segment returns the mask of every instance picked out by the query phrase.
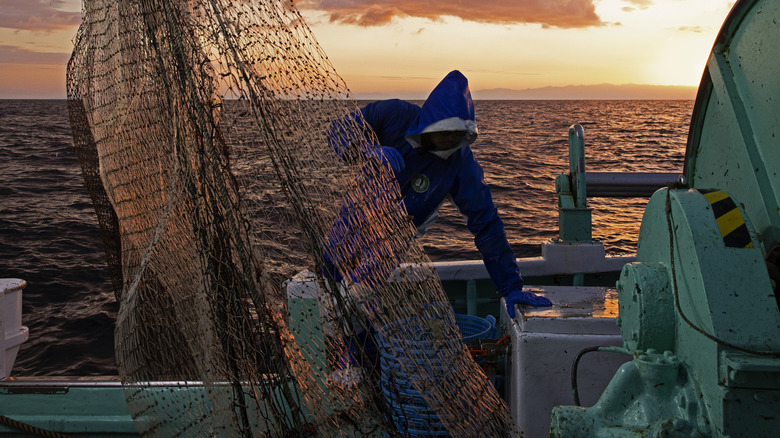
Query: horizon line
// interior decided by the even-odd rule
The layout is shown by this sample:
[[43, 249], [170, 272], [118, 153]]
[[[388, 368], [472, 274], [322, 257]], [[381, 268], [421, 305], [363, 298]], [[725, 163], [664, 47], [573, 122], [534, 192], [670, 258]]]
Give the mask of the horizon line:
[[[694, 100], [699, 86], [679, 85], [618, 84], [601, 83], [603, 84], [581, 85], [549, 86], [534, 88], [517, 89], [500, 87], [477, 90], [472, 91], [472, 100]], [[428, 92], [405, 90], [387, 92], [371, 91], [350, 92], [346, 99], [352, 98], [358, 100], [375, 100], [396, 98], [410, 100], [423, 100], [427, 98]], [[0, 96], [0, 100], [68, 100], [66, 95], [52, 96]]]
[[[600, 100], [608, 101], [615, 100], [695, 100], [695, 97], [599, 97], [538, 97], [530, 98], [526, 97], [510, 98], [483, 98], [473, 97], [472, 101], [540, 101], [563, 100], [579, 101]], [[333, 100], [382, 100], [389, 98], [384, 95], [355, 94], [354, 96], [336, 99]], [[67, 97], [0, 97], [0, 101], [21, 100], [67, 100]], [[392, 98], [397, 98], [403, 100], [417, 100], [422, 101], [427, 100], [425, 96], [410, 97], [406, 96], [396, 96], [394, 94]], [[240, 99], [223, 99], [227, 101]]]

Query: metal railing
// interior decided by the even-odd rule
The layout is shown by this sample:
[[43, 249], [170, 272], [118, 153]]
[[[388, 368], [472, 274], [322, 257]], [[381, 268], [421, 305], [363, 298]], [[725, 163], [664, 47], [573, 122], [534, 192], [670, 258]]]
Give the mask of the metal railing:
[[590, 172], [585, 174], [586, 190], [587, 196], [594, 197], [648, 197], [654, 193], [657, 189], [664, 187], [679, 180], [681, 173], [620, 172]]

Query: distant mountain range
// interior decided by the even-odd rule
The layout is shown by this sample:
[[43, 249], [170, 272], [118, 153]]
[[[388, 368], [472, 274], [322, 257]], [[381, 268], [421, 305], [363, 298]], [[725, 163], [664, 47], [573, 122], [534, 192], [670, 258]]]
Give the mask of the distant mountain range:
[[[631, 84], [616, 85], [612, 84], [600, 84], [596, 85], [579, 85], [525, 89], [519, 90], [502, 88], [478, 90], [472, 90], [472, 97], [476, 100], [646, 100], [675, 100], [679, 99], [688, 100], [695, 99], [697, 87], [687, 86], [666, 86]], [[400, 92], [396, 94], [386, 93], [356, 93], [356, 97], [361, 100], [375, 100], [391, 98], [398, 98], [410, 100], [424, 100], [427, 96], [409, 92]]]
[[612, 84], [600, 84], [596, 85], [577, 85], [557, 87], [548, 87], [518, 90], [500, 88], [481, 90], [472, 90], [473, 99], [496, 100], [552, 100], [559, 99], [592, 100], [619, 100], [623, 99], [638, 100], [646, 99], [669, 100], [683, 99], [688, 100], [695, 99], [697, 87], [685, 86], [666, 86], [631, 84], [616, 85]]

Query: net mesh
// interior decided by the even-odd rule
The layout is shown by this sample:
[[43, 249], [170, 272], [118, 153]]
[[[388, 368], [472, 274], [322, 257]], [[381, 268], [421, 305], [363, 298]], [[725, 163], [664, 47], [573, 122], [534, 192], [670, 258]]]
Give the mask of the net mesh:
[[[508, 409], [464, 345], [448, 299], [415, 238], [415, 228], [404, 210], [391, 169], [368, 155], [373, 137], [352, 114], [358, 107], [292, 2], [268, 0], [122, 1], [85, 0], [83, 19], [68, 68], [67, 85], [71, 125], [86, 184], [95, 205], [120, 309], [115, 330], [116, 357], [130, 412], [144, 436], [343, 436], [443, 436], [502, 436], [515, 431]], [[334, 143], [352, 145], [344, 156], [333, 151]]]

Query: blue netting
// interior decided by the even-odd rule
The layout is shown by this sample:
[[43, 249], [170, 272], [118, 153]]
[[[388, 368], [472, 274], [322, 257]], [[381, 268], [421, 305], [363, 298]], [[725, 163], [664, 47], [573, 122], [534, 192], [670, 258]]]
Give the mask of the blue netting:
[[[413, 381], [414, 377], [408, 375], [403, 371], [425, 367], [437, 370], [439, 375], [450, 367], [445, 363], [438, 363], [435, 344], [440, 348], [442, 343], [460, 342], [455, 336], [447, 337], [443, 340], [433, 341], [430, 333], [424, 333], [421, 329], [416, 331], [416, 339], [411, 340], [407, 339], [402, 340], [391, 337], [384, 339], [379, 335], [381, 367], [381, 385], [391, 413], [392, 419], [399, 433], [412, 437], [447, 436], [447, 430], [433, 411], [427, 404], [418, 389], [425, 391], [425, 382]], [[462, 335], [464, 343], [468, 344], [474, 340], [493, 337], [495, 330], [495, 318], [490, 316], [486, 319], [467, 315], [455, 315], [455, 322]], [[386, 327], [382, 332], [393, 333], [393, 325], [402, 325], [407, 328], [421, 325], [413, 318], [407, 320], [399, 321]], [[445, 327], [444, 330], [453, 330], [455, 327]], [[421, 363], [415, 363], [415, 357]]]

